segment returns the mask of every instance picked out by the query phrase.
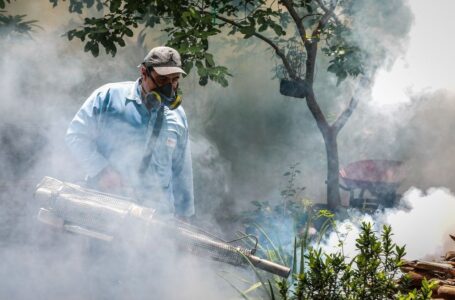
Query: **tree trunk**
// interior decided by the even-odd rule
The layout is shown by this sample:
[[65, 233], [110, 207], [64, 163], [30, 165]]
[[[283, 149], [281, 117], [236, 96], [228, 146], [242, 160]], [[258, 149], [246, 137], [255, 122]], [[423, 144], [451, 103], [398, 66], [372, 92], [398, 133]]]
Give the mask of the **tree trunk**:
[[339, 163], [337, 141], [337, 131], [330, 127], [327, 134], [323, 135], [325, 143], [327, 158], [327, 200], [328, 208], [333, 211], [341, 204], [339, 188]]
[[[337, 136], [339, 131], [344, 124], [342, 117], [342, 121], [337, 122], [332, 126], [329, 125], [317, 102], [311, 87], [306, 98], [307, 102], [307, 105], [311, 112], [323, 137], [326, 149], [327, 163], [327, 202], [329, 210], [335, 211], [341, 203], [339, 189], [339, 164], [337, 142]], [[345, 113], [341, 114], [347, 118], [349, 116]]]

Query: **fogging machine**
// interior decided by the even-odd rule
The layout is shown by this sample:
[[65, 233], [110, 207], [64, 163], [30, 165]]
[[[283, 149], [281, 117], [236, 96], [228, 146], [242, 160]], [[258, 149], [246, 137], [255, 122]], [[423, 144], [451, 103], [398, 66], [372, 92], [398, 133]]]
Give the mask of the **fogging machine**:
[[79, 186], [75, 184], [60, 181], [50, 177], [44, 177], [37, 187], [35, 193], [35, 197], [39, 202], [41, 207], [38, 214], [38, 220], [49, 225], [74, 233], [109, 242], [118, 239], [133, 238], [143, 240], [151, 240], [158, 234], [169, 238], [180, 249], [202, 257], [208, 257], [215, 260], [237, 266], [245, 266], [252, 265], [258, 268], [285, 278], [290, 274], [290, 268], [259, 257], [254, 255], [255, 250], [249, 250], [240, 246], [236, 246], [224, 241], [197, 227], [173, 218], [161, 218], [153, 209], [136, 204], [133, 199], [104, 193]]

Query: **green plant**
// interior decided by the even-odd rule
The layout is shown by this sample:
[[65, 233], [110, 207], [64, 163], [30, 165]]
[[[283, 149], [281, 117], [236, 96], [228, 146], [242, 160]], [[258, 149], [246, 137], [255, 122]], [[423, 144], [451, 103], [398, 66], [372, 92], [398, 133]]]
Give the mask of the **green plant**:
[[405, 295], [401, 295], [401, 293], [398, 294], [397, 299], [400, 300], [424, 300], [431, 299], [432, 293], [433, 290], [437, 287], [438, 283], [435, 281], [427, 281], [425, 277], [422, 282], [422, 286], [419, 290], [415, 289], [409, 292]]
[[[405, 247], [396, 245], [392, 240], [392, 230], [390, 226], [383, 226], [379, 237], [373, 229], [372, 223], [361, 223], [360, 233], [356, 241], [356, 252], [354, 256], [349, 258], [344, 255], [342, 241], [338, 246], [337, 251], [330, 253], [324, 253], [317, 243], [309, 244], [309, 240], [304, 237], [295, 241], [293, 251], [293, 273], [290, 279], [269, 279], [268, 293], [261, 293], [262, 298], [276, 299], [301, 300], [305, 299], [326, 300], [374, 300], [391, 299], [408, 300], [415, 299], [422, 300], [430, 298], [436, 283], [424, 281], [420, 290], [410, 290], [403, 275], [400, 270], [402, 259], [405, 254]], [[327, 215], [330, 225], [334, 225], [333, 216]], [[261, 278], [261, 283], [255, 287], [264, 287], [265, 278]]]
[[[248, 233], [259, 236], [263, 244], [269, 244], [268, 240], [264, 235], [269, 235], [271, 239], [285, 245], [291, 245], [293, 235], [300, 235], [304, 230], [305, 226], [308, 222], [310, 215], [314, 214], [315, 210], [311, 201], [303, 198], [302, 193], [306, 188], [297, 185], [298, 176], [302, 173], [298, 168], [299, 163], [294, 163], [288, 167], [288, 169], [283, 175], [285, 182], [285, 186], [280, 190], [281, 199], [276, 203], [272, 204], [267, 201], [253, 201], [250, 203], [254, 206], [253, 210], [243, 212], [240, 217], [241, 221], [244, 225]], [[286, 237], [286, 239], [280, 239], [280, 237]], [[291, 230], [293, 234], [289, 234]]]

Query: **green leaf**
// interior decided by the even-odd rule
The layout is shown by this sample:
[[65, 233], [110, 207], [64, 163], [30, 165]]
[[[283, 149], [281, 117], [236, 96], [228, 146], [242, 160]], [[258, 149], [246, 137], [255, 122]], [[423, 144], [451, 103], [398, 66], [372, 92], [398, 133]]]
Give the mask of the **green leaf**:
[[268, 280], [268, 284], [270, 289], [271, 300], [275, 300], [274, 290], [273, 290], [270, 280]]
[[227, 87], [229, 84], [226, 78], [222, 77], [223, 78], [220, 78], [218, 82], [220, 83], [222, 87]]
[[200, 18], [200, 14], [193, 8], [195, 7], [190, 7], [189, 10], [191, 17], [195, 20], [193, 21], [198, 21]]
[[259, 32], [261, 32], [265, 31], [268, 27], [269, 26], [265, 23], [261, 25], [258, 29]]
[[115, 12], [120, 8], [122, 1], [120, 0], [110, 0], [110, 4], [109, 8], [111, 12]]
[[86, 52], [91, 51], [92, 47], [92, 42], [88, 42], [85, 44], [84, 51]]
[[128, 37], [132, 37], [134, 34], [132, 30], [126, 27], [124, 28], [124, 32]]
[[200, 77], [206, 77], [210, 76], [208, 74], [208, 69], [202, 66], [202, 67], [199, 68], [198, 66], [197, 72]]
[[214, 63], [213, 55], [209, 53], [205, 53], [206, 65], [210, 66], [211, 67], [215, 66], [215, 61]]
[[193, 65], [193, 61], [186, 61], [183, 65], [183, 70], [188, 74], [190, 73], [192, 69], [194, 64]]
[[98, 43], [95, 43], [91, 49], [91, 52], [94, 57], [97, 57], [99, 54], [99, 48]]
[[273, 23], [270, 24], [275, 33], [279, 36], [285, 35], [285, 31], [283, 29], [280, 25]]
[[243, 38], [247, 38], [252, 36], [255, 32], [255, 28], [250, 26], [246, 26], [241, 28], [238, 30], [246, 36]]
[[95, 1], [93, 0], [85, 0], [87, 7], [88, 8], [90, 8], [94, 5]]
[[199, 85], [203, 86], [207, 85], [208, 81], [208, 76], [201, 76], [199, 80]]

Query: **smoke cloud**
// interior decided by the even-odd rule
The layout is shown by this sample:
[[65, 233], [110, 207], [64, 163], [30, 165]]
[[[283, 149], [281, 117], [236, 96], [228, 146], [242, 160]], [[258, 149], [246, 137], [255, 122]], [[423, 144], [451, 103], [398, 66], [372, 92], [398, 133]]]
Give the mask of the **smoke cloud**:
[[[104, 83], [137, 79], [136, 66], [149, 49], [132, 41], [113, 58], [105, 55], [95, 58], [81, 51], [82, 45], [75, 41], [69, 42], [60, 35], [78, 22], [78, 17], [67, 13], [65, 4], [51, 10], [49, 3], [18, 1], [11, 5], [11, 12], [28, 13], [31, 19], [39, 19], [44, 30], [36, 30], [32, 39], [13, 39], [1, 43], [0, 72], [1, 99], [0, 114], [0, 181], [0, 258], [5, 262], [0, 271], [0, 298], [26, 299], [31, 298], [90, 298], [97, 287], [93, 280], [100, 272], [105, 275], [118, 270], [117, 261], [106, 259], [94, 264], [84, 255], [92, 248], [85, 238], [61, 235], [36, 222], [37, 208], [32, 199], [33, 187], [45, 175], [72, 182], [80, 180], [83, 174], [68, 153], [63, 140], [68, 123], [90, 92]], [[323, 140], [303, 100], [285, 98], [279, 94], [278, 81], [273, 78], [273, 64], [264, 64], [277, 58], [261, 44], [244, 41], [232, 46], [218, 40], [213, 43], [219, 62], [228, 66], [233, 74], [229, 88], [222, 88], [212, 83], [201, 89], [192, 74], [183, 80], [184, 104], [190, 123], [195, 179], [196, 207], [204, 223], [214, 227], [219, 222], [228, 235], [238, 229], [232, 225], [232, 215], [251, 207], [251, 200], [281, 201], [280, 188], [284, 181], [283, 174], [289, 165], [299, 162], [302, 176], [297, 179], [296, 186], [306, 186], [305, 197], [317, 202], [324, 202], [326, 162]], [[410, 259], [439, 252], [452, 225], [448, 223], [452, 194], [446, 189], [429, 189], [426, 195], [416, 189], [407, 190], [411, 185], [424, 190], [433, 186], [443, 186], [451, 190], [455, 188], [451, 158], [454, 143], [450, 128], [453, 122], [453, 95], [449, 92], [431, 91], [424, 94], [415, 88], [408, 102], [392, 108], [377, 103], [377, 93], [363, 99], [339, 137], [340, 165], [363, 159], [391, 159], [404, 161], [407, 177], [400, 190], [412, 209], [408, 211], [390, 211], [377, 219], [392, 225], [397, 243], [406, 243]], [[161, 257], [154, 257], [140, 265], [130, 264], [127, 274], [136, 274], [138, 298], [181, 299], [199, 298], [224, 299], [235, 295], [225, 282], [217, 276], [217, 268], [187, 257], [178, 257], [171, 253], [166, 265], [156, 263]], [[390, 70], [406, 49], [412, 24], [418, 24], [421, 19], [414, 20], [407, 1], [390, 0], [386, 3], [370, 0], [356, 3], [355, 39], [368, 51], [372, 68]], [[331, 120], [347, 105], [355, 85], [354, 80], [336, 87], [336, 78], [325, 72], [328, 61], [321, 56], [318, 65], [316, 92], [326, 114]], [[147, 41], [148, 47], [166, 42], [159, 34], [152, 34]], [[422, 241], [428, 241], [430, 232], [434, 249], [425, 248]], [[425, 237], [412, 236], [413, 232], [421, 232]], [[409, 232], [417, 224], [423, 228]], [[133, 262], [135, 254], [127, 252]], [[70, 17], [72, 25], [66, 24]], [[397, 90], [406, 90], [406, 85]]]
[[[160, 246], [140, 250], [129, 245], [104, 245], [80, 236], [65, 234], [37, 221], [38, 204], [33, 199], [34, 186], [45, 176], [51, 176], [66, 181], [79, 183], [83, 178], [84, 173], [70, 155], [64, 143], [64, 136], [69, 122], [91, 91], [104, 83], [127, 80], [135, 80], [138, 76], [137, 66], [148, 50], [130, 40], [130, 46], [120, 50], [115, 59], [106, 55], [95, 58], [81, 51], [81, 45], [76, 42], [71, 44], [56, 31], [37, 31], [31, 39], [26, 38], [10, 39], [7, 44], [1, 44], [2, 56], [0, 60], [0, 84], [2, 88], [0, 114], [0, 137], [2, 144], [0, 151], [0, 212], [0, 256], [3, 263], [0, 269], [0, 298], [11, 299], [62, 299], [190, 299], [207, 298], [215, 299], [234, 298], [238, 293], [217, 274], [223, 269], [230, 281], [235, 282], [230, 274], [243, 274], [245, 271], [188, 256], [183, 253], [172, 251], [175, 247], [165, 244], [159, 237], [155, 244]], [[225, 163], [216, 161], [218, 153], [208, 140], [196, 133], [192, 138], [196, 169], [198, 163], [210, 165], [200, 177], [204, 180], [218, 180], [225, 185]], [[222, 199], [214, 193], [207, 197], [207, 210], [212, 210]], [[212, 217], [210, 224], [214, 233], [220, 233]], [[251, 277], [252, 272], [246, 272], [245, 278]], [[201, 216], [204, 209], [200, 206]]]
[[449, 250], [453, 249], [453, 242], [448, 235], [454, 233], [455, 221], [452, 217], [452, 213], [455, 208], [455, 197], [447, 188], [433, 188], [429, 189], [425, 192], [416, 188], [410, 188], [403, 197], [401, 205], [407, 209], [387, 209], [383, 212], [379, 212], [374, 215], [363, 215], [353, 211], [350, 219], [342, 222], [337, 226], [337, 233], [332, 233], [324, 242], [323, 248], [330, 252], [339, 250], [337, 247], [339, 240], [343, 241], [343, 246], [344, 252], [347, 256], [352, 257], [356, 254], [355, 243], [360, 231], [360, 222], [368, 222], [374, 224], [376, 232], [380, 232], [384, 224], [392, 226], [393, 240], [398, 246], [406, 245], [406, 259], [437, 259], [445, 254]]

